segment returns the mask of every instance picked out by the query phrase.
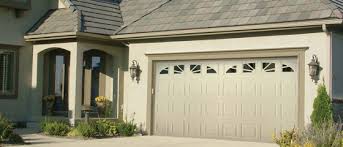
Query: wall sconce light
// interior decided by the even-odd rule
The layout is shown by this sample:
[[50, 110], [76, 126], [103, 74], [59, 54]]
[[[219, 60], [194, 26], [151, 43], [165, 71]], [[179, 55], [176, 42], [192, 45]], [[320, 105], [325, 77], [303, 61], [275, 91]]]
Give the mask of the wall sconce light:
[[313, 80], [316, 84], [319, 79], [318, 77], [320, 70], [321, 70], [320, 65], [318, 61], [318, 59], [316, 55], [313, 55], [312, 58], [311, 62], [308, 64], [309, 68], [309, 74], [312, 80]]
[[135, 60], [134, 61], [133, 59], [132, 64], [130, 67], [130, 74], [133, 81], [135, 78], [138, 84], [140, 80], [140, 75], [142, 71], [140, 68], [140, 67], [139, 63]]

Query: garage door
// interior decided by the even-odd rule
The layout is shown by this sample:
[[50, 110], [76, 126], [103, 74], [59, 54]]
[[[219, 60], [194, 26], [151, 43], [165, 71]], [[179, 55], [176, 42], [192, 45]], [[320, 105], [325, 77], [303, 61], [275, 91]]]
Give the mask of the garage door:
[[268, 58], [246, 59], [220, 60], [164, 61], [155, 64], [155, 87], [156, 91], [154, 101], [154, 112], [153, 116], [154, 135], [191, 137], [218, 138], [257, 141], [271, 141], [272, 134], [280, 132], [280, 130], [292, 128], [297, 126], [298, 108], [298, 91], [297, 58]]

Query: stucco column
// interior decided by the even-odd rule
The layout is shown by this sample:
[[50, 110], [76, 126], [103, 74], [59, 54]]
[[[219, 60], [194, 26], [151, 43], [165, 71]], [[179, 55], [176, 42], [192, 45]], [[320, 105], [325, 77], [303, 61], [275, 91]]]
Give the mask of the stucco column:
[[30, 116], [29, 120], [32, 121], [39, 121], [42, 115], [41, 104], [42, 106], [42, 94], [43, 80], [42, 76], [43, 78], [42, 72], [43, 74], [43, 56], [40, 55], [39, 52], [41, 50], [35, 49], [35, 47], [33, 48], [32, 67], [32, 80], [31, 84], [32, 88], [30, 104], [28, 106], [28, 110], [30, 113], [29, 117]]
[[80, 49], [74, 48], [76, 49], [70, 50], [70, 62], [69, 87], [69, 117], [71, 125], [75, 124], [75, 120], [79, 119], [81, 118], [82, 92], [82, 79], [83, 73], [82, 75], [83, 61], [83, 51]]

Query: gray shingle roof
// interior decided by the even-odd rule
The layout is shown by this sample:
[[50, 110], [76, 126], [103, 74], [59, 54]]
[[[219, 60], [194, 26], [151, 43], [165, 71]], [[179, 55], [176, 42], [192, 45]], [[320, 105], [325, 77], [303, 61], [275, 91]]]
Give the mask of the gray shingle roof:
[[73, 10], [69, 9], [60, 9], [56, 10], [51, 10], [42, 18], [38, 22], [28, 33], [29, 35], [46, 34], [51, 33], [70, 32], [76, 32], [78, 29], [78, 16], [77, 12], [73, 12]]
[[86, 32], [106, 35], [121, 34], [127, 34], [147, 32], [153, 32], [190, 29], [203, 28], [225, 27], [245, 25], [273, 23], [336, 18], [342, 19], [343, 5], [343, 0], [63, 0], [69, 7], [69, 9], [52, 10], [29, 31], [28, 35], [43, 34], [61, 32]]
[[208, 28], [226, 26], [231, 26], [246, 25], [272, 23], [310, 20], [332, 18], [342, 18], [343, 2], [342, 0], [173, 0], [148, 15], [141, 18], [137, 21], [123, 28], [118, 34], [164, 31], [200, 28]]
[[127, 25], [147, 14], [160, 6], [165, 3], [169, 1], [170, 0], [122, 0], [120, 4], [121, 10], [123, 17], [125, 25]]
[[[38, 23], [30, 30], [28, 34], [31, 35], [44, 34], [58, 32], [68, 32], [66, 31], [75, 32], [83, 32], [108, 35], [114, 34], [123, 24], [123, 21], [119, 7], [119, 4], [113, 1], [107, 0], [64, 0], [69, 6], [70, 8], [64, 9], [52, 10], [54, 15], [50, 15], [50, 12], [47, 13], [46, 17], [43, 18], [46, 20], [43, 20]], [[70, 26], [72, 24], [75, 26], [80, 26], [75, 29], [65, 28], [64, 30], [58, 28], [66, 26]], [[77, 19], [66, 19], [72, 16]]]

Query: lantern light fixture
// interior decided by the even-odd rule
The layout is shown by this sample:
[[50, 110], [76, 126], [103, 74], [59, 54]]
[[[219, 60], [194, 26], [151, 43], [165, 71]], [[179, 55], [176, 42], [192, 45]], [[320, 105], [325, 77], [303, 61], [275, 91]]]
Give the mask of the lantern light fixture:
[[312, 80], [313, 80], [316, 84], [319, 78], [318, 77], [320, 70], [320, 65], [318, 59], [319, 58], [315, 55], [313, 55], [312, 58], [311, 62], [308, 64], [309, 68], [309, 74]]
[[138, 84], [140, 80], [140, 75], [142, 71], [140, 68], [140, 67], [139, 63], [135, 60], [134, 61], [133, 59], [132, 64], [130, 67], [130, 73], [132, 80], [135, 80], [135, 78]]

